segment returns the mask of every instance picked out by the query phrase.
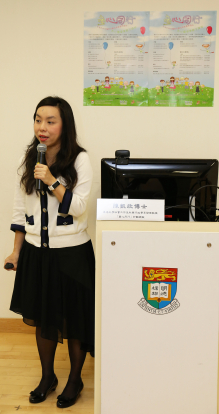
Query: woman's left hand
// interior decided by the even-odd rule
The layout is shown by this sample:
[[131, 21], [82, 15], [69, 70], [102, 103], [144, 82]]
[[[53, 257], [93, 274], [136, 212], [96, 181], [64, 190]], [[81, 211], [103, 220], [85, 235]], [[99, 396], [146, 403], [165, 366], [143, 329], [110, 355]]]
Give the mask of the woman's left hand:
[[57, 179], [53, 176], [52, 175], [47, 165], [41, 164], [40, 163], [35, 165], [34, 174], [34, 178], [42, 180], [45, 184], [49, 186], [53, 184], [56, 180]]

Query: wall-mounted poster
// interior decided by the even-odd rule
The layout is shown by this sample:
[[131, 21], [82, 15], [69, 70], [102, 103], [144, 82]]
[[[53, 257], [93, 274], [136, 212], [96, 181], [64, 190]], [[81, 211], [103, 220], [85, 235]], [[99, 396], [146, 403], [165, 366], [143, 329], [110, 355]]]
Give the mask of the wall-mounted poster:
[[189, 106], [196, 107], [200, 106], [205, 107], [212, 107], [214, 99], [214, 71], [215, 51], [216, 29], [216, 11], [199, 11], [175, 12], [150, 12], [150, 59], [148, 72], [149, 76], [149, 106], [167, 106], [182, 107]]
[[148, 106], [148, 72], [149, 24], [149, 12], [91, 12], [85, 13], [84, 30], [84, 106]]
[[216, 11], [169, 11], [164, 12], [102, 12], [86, 13], [84, 27], [84, 106], [148, 106], [181, 107], [212, 107], [214, 103], [214, 74], [216, 27]]

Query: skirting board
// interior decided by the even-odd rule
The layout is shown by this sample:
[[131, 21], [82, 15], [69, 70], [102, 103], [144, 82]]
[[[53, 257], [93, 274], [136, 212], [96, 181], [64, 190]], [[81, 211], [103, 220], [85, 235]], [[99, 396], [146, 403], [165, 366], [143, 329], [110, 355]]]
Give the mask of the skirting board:
[[0, 318], [0, 333], [25, 333], [34, 334], [35, 332], [35, 327], [30, 326], [24, 323], [22, 319], [14, 318]]

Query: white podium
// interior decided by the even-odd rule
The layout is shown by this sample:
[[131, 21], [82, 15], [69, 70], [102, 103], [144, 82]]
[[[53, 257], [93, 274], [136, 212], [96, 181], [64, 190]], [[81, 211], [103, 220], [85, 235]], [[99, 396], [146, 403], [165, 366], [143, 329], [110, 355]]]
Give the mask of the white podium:
[[[169, 414], [217, 414], [218, 339], [218, 326], [219, 278], [217, 262], [219, 247], [219, 227], [214, 223], [189, 223], [109, 222], [99, 221], [97, 225], [96, 257], [97, 261], [96, 318], [95, 406], [95, 414], [131, 414], [143, 412]], [[160, 293], [154, 292], [154, 298], [152, 289], [158, 289]], [[166, 297], [162, 290], [167, 289]]]

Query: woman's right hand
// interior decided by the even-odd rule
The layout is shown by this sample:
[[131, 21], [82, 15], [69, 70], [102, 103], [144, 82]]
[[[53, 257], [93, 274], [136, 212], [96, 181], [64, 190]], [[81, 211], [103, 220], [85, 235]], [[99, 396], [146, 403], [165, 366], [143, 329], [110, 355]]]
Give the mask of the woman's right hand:
[[18, 254], [14, 252], [11, 255], [6, 258], [4, 262], [4, 266], [8, 263], [12, 263], [14, 267], [11, 269], [7, 269], [5, 270], [12, 271], [10, 270], [16, 271], [17, 267], [18, 257], [19, 259], [19, 254]]

